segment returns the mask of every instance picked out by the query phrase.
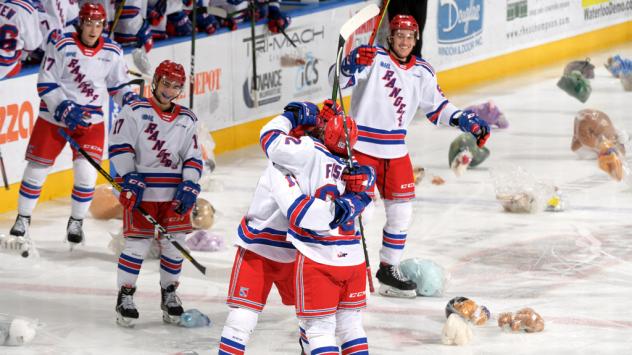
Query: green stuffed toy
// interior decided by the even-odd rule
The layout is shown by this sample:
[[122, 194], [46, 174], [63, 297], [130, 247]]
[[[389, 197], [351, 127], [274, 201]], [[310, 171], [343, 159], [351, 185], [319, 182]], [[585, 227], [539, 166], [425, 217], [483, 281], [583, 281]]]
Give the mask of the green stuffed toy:
[[569, 95], [574, 97], [583, 103], [587, 101], [590, 95], [592, 90], [589, 81], [578, 70], [574, 70], [568, 74], [563, 75], [558, 82], [557, 86], [563, 90]]

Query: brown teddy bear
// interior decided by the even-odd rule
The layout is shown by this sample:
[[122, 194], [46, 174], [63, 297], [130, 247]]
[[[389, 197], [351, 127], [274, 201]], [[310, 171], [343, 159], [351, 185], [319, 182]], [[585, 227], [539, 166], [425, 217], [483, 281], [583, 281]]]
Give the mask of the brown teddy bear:
[[509, 329], [513, 331], [519, 331], [523, 330], [527, 332], [541, 332], [544, 328], [544, 319], [536, 312], [530, 308], [523, 308], [514, 315], [510, 312], [502, 313], [498, 316], [498, 326], [504, 329]]
[[584, 147], [598, 154], [600, 142], [605, 140], [613, 142], [616, 142], [616, 147], [621, 154], [625, 155], [625, 148], [619, 141], [619, 137], [616, 130], [608, 116], [603, 112], [593, 109], [583, 109], [576, 114], [574, 124], [574, 134], [572, 139], [571, 150], [575, 152]]

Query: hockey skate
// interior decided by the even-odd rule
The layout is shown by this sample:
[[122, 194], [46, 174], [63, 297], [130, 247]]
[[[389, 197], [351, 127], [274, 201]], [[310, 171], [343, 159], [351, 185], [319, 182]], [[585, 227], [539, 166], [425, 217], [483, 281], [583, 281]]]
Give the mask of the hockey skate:
[[409, 298], [416, 298], [416, 290], [417, 286], [415, 282], [408, 280], [402, 276], [397, 266], [391, 265], [385, 263], [381, 263], [376, 275], [376, 276], [380, 283], [379, 293], [384, 296], [390, 297]]
[[71, 251], [79, 244], [84, 242], [84, 234], [82, 229], [83, 219], [77, 219], [70, 217], [68, 221], [67, 228], [67, 235], [66, 237], [67, 241], [70, 245], [70, 249]]
[[179, 283], [174, 283], [165, 288], [161, 288], [161, 308], [163, 312], [163, 322], [171, 324], [179, 324], [180, 320], [180, 316], [182, 315], [183, 311], [182, 303], [181, 302], [175, 291]]
[[0, 246], [4, 249], [17, 252], [23, 257], [37, 255], [37, 251], [35, 249], [32, 241], [28, 232], [31, 216], [18, 215], [14, 224], [10, 231], [10, 235], [0, 239]]
[[137, 289], [134, 287], [124, 286], [121, 287], [117, 299], [117, 304], [115, 309], [117, 314], [117, 324], [123, 327], [134, 327], [134, 321], [139, 318], [139, 314], [135, 306], [133, 299], [133, 295]]

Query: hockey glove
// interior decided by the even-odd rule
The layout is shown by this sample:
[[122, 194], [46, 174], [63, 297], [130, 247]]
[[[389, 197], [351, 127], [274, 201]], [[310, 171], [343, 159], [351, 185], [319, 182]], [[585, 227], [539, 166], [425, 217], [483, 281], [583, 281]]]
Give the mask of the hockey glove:
[[209, 35], [215, 33], [220, 26], [218, 20], [213, 15], [199, 12], [197, 14], [197, 25], [199, 30], [205, 32]]
[[167, 15], [167, 24], [166, 31], [169, 36], [174, 36], [178, 37], [185, 36], [190, 36], [192, 32], [192, 25], [189, 19], [183, 11], [182, 11]]
[[200, 191], [200, 185], [189, 180], [182, 182], [179, 184], [174, 198], [172, 202], [172, 207], [175, 212], [180, 215], [188, 214], [193, 207]]
[[352, 192], [356, 193], [365, 192], [370, 189], [374, 186], [376, 177], [374, 169], [370, 166], [362, 165], [356, 165], [350, 170], [346, 168], [341, 177], [346, 184], [346, 192]]
[[143, 175], [135, 172], [126, 174], [123, 178], [123, 182], [121, 185], [122, 189], [119, 196], [119, 200], [122, 206], [126, 209], [130, 210], [136, 208], [140, 205], [142, 201], [143, 195], [146, 185]]
[[450, 126], [457, 126], [464, 132], [471, 133], [476, 139], [478, 147], [482, 148], [485, 144], [490, 135], [490, 128], [487, 122], [480, 118], [474, 112], [467, 110], [456, 113], [450, 120]]
[[145, 51], [148, 52], [153, 48], [153, 39], [152, 34], [151, 27], [148, 21], [144, 21], [142, 25], [137, 34], [138, 42], [136, 46], [138, 48], [144, 47]]
[[363, 192], [359, 193], [347, 193], [334, 200], [335, 208], [335, 214], [334, 219], [330, 224], [330, 228], [334, 229], [353, 219], [364, 210], [365, 207], [372, 201], [368, 194]]
[[147, 18], [152, 26], [158, 26], [161, 22], [166, 12], [166, 7], [167, 1], [165, 0], [159, 0], [154, 6], [149, 8]]
[[314, 104], [310, 102], [290, 102], [286, 107], [285, 105], [283, 116], [287, 118], [291, 123], [293, 128], [300, 126], [314, 126], [318, 125], [319, 121], [319, 111], [318, 107]]
[[131, 91], [124, 94], [122, 100], [122, 105], [125, 106], [130, 104], [135, 101], [140, 100], [140, 99], [139, 95], [134, 92]]
[[323, 108], [320, 111], [320, 118], [324, 121], [322, 122], [327, 122], [338, 114], [342, 112], [342, 108], [341, 107], [338, 103], [334, 103], [331, 99], [326, 99], [323, 104]]
[[268, 27], [271, 33], [279, 33], [284, 30], [290, 25], [291, 21], [291, 17], [284, 13], [280, 11], [279, 7], [275, 6], [268, 6]]
[[377, 48], [365, 45], [361, 45], [353, 50], [351, 52], [348, 56], [346, 56], [341, 65], [341, 70], [344, 74], [348, 76], [352, 75], [356, 72], [364, 67], [372, 64], [377, 52]]
[[78, 127], [76, 126], [87, 127], [91, 125], [83, 120], [84, 112], [79, 105], [70, 100], [66, 100], [61, 102], [58, 106], [55, 111], [54, 117], [57, 122], [63, 122], [72, 132]]

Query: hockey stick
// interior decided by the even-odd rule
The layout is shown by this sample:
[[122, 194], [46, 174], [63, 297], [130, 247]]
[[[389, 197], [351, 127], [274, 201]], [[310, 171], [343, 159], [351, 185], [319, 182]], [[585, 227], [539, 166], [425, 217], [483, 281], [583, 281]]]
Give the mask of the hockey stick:
[[0, 168], [2, 175], [4, 186], [6, 190], [9, 190], [9, 185], [3, 158], [2, 155], [1, 148], [0, 150]]
[[126, 0], [121, 0], [121, 1], [116, 11], [112, 26], [110, 29], [108, 37], [113, 40], [114, 31], [118, 23], [123, 10], [125, 5]]
[[[380, 10], [375, 4], [370, 4], [362, 9], [343, 24], [340, 31], [337, 51], [336, 62], [338, 66], [342, 59], [343, 50], [346, 42], [353, 32], [354, 32], [361, 26], [372, 18], [379, 14]], [[339, 84], [339, 67], [335, 73], [335, 74], [332, 92], [332, 101], [335, 102], [337, 97]]]
[[293, 41], [287, 34], [284, 29], [280, 29], [280, 31], [284, 36], [290, 43], [294, 48], [297, 48], [297, 46]]
[[[175, 240], [173, 240], [171, 236], [163, 226], [159, 224], [156, 220], [141, 207], [139, 205], [138, 210], [148, 222], [152, 224], [159, 232], [173, 244], [175, 248], [179, 250], [183, 256], [193, 264], [202, 274], [206, 275], [206, 267], [202, 265], [181, 245]], [[57, 131], [61, 136], [93, 166], [115, 189], [120, 192], [122, 191], [122, 187], [113, 179], [111, 175], [102, 168], [85, 150], [61, 128]]]
[[192, 29], [191, 48], [190, 71], [190, 82], [189, 95], [190, 93], [189, 108], [194, 111], [195, 80], [195, 43], [197, 32], [197, 19], [196, 21], [197, 13], [197, 0], [194, 0], [192, 7]]
[[145, 80], [141, 78], [137, 79], [134, 79], [128, 82], [127, 85], [138, 85], [140, 89], [140, 95], [138, 96], [144, 97]]
[[255, 34], [256, 16], [256, 9], [254, 0], [249, 0], [250, 15], [251, 33], [252, 58], [253, 74], [252, 85], [254, 106], [258, 108], [257, 73], [256, 48]]
[[386, 0], [384, 1], [383, 2], [383, 7], [380, 11], [378, 23], [377, 24], [373, 30], [368, 43], [369, 46], [373, 46], [377, 33], [378, 32], [385, 14], [386, 14], [387, 9], [390, 2], [390, 0]]
[[[379, 9], [374, 3], [361, 10], [344, 24], [341, 29], [339, 39], [334, 77], [334, 86], [332, 94], [332, 101], [336, 104], [336, 97], [339, 92], [343, 114], [346, 118], [346, 111], [344, 105], [342, 94], [342, 89], [339, 84], [340, 68], [344, 45], [350, 35], [358, 29], [362, 25], [379, 13]], [[373, 283], [372, 275], [369, 258], [361, 215], [358, 215], [358, 222], [360, 231], [363, 250], [365, 259], [367, 278], [371, 294], [375, 291]], [[353, 157], [349, 139], [349, 132], [346, 119], [343, 119], [343, 127], [345, 132], [345, 136], [347, 153], [349, 158], [347, 162], [349, 169], [353, 169]]]

